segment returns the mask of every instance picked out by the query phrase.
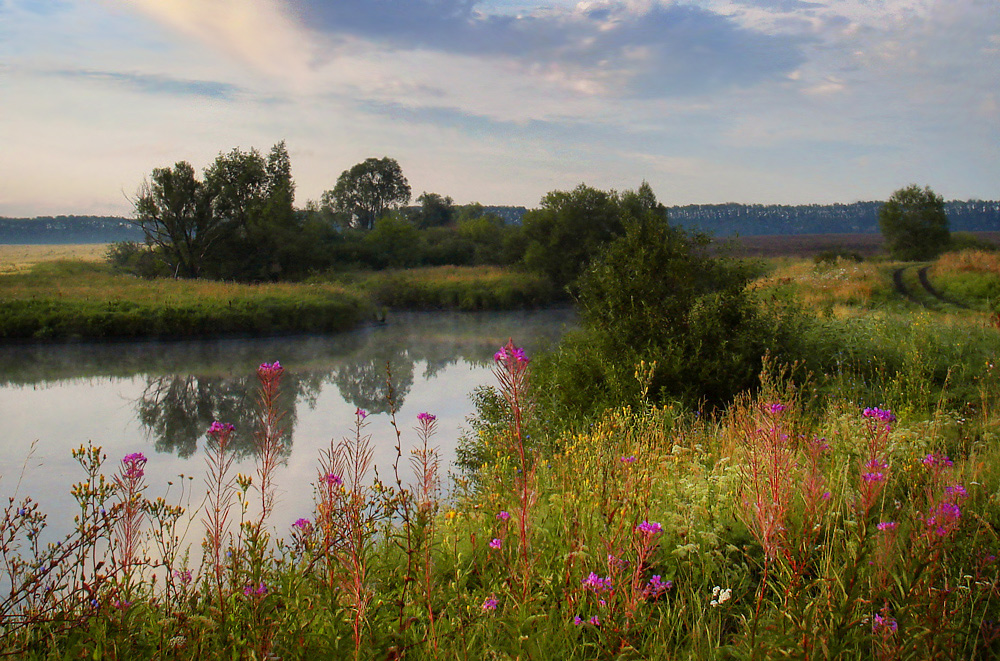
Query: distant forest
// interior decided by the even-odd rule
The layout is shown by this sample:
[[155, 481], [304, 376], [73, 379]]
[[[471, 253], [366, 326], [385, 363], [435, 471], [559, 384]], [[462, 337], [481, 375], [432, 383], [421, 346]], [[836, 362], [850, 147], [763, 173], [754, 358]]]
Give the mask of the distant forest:
[[[811, 205], [749, 205], [733, 203], [668, 207], [669, 219], [673, 224], [721, 237], [734, 236], [870, 233], [878, 233], [878, 213], [883, 202], [857, 202], [849, 204]], [[118, 217], [68, 215], [64, 216], [27, 218], [0, 218], [0, 244], [108, 243], [122, 241], [143, 241], [143, 232], [126, 218]], [[951, 231], [1000, 231], [1000, 201], [947, 201], [945, 205]], [[482, 211], [497, 215], [508, 224], [519, 224], [527, 208], [515, 206], [484, 206]]]

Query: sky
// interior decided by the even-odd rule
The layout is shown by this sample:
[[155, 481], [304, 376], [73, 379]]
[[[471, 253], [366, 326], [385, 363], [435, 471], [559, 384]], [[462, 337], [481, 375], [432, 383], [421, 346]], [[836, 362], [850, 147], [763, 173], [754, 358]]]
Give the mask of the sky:
[[199, 173], [224, 151], [257, 149], [263, 153], [283, 139], [290, 154], [298, 207], [332, 189], [340, 173], [366, 158], [389, 156], [398, 160], [416, 197], [425, 191], [453, 197], [455, 202], [536, 206], [545, 193], [586, 184], [600, 189], [631, 190], [647, 180], [664, 205], [725, 203], [804, 204], [881, 200], [910, 183], [930, 186], [946, 199], [1000, 199], [1000, 0], [202, 0], [0, 0], [0, 216], [77, 214], [130, 215], [136, 191], [153, 169], [188, 160]]

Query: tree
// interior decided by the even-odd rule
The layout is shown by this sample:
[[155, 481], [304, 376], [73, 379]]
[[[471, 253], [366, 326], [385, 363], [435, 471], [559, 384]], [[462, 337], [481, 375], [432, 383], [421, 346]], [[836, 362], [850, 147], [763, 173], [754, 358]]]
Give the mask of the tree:
[[440, 194], [423, 192], [416, 200], [422, 205], [416, 215], [415, 222], [416, 226], [420, 229], [452, 225], [457, 214], [457, 210], [453, 205], [453, 199], [447, 196], [443, 198]]
[[934, 194], [929, 186], [921, 190], [918, 185], [913, 185], [897, 190], [881, 208], [879, 214], [879, 225], [889, 253], [893, 258], [903, 260], [923, 260], [933, 258], [947, 248], [950, 239], [949, 222], [945, 211], [943, 198]]
[[526, 246], [523, 262], [530, 269], [545, 274], [557, 287], [564, 287], [573, 283], [603, 244], [624, 232], [619, 196], [614, 191], [604, 192], [582, 184], [572, 191], [552, 191], [542, 198], [540, 208], [526, 213], [522, 222]]
[[210, 199], [202, 183], [196, 179], [194, 169], [189, 162], [182, 161], [175, 164], [173, 168], [155, 168], [149, 180], [143, 181], [134, 204], [135, 218], [132, 222], [144, 231], [146, 244], [159, 249], [174, 276], [196, 277], [201, 274], [207, 255], [213, 244], [223, 234], [223, 228], [212, 213]]
[[334, 210], [349, 214], [354, 224], [366, 229], [371, 229], [378, 218], [388, 209], [409, 202], [411, 195], [410, 187], [397, 161], [387, 156], [380, 159], [370, 158], [341, 173], [333, 190], [323, 193], [323, 203]]

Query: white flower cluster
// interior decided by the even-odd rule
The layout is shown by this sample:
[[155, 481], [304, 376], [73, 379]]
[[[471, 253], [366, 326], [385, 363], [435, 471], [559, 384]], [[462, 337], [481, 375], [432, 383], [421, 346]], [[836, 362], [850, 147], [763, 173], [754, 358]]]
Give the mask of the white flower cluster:
[[730, 599], [732, 592], [730, 588], [722, 589], [718, 586], [715, 586], [712, 591], [712, 599], [710, 603], [711, 607], [716, 607], [724, 603]]

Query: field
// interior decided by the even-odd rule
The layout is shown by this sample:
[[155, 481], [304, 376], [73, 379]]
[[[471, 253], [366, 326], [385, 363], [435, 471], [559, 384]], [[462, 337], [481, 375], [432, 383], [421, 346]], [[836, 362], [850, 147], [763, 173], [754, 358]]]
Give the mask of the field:
[[[942, 256], [924, 275], [949, 306], [901, 294], [893, 276], [913, 264], [774, 258], [755, 287], [762, 295], [802, 306], [815, 322], [806, 329], [829, 369], [810, 374], [766, 360], [758, 388], [713, 411], [646, 402], [609, 409], [580, 424], [549, 418], [531, 384], [544, 363], [509, 343], [495, 354], [496, 388], [476, 393], [480, 413], [461, 445], [465, 472], [447, 477], [436, 453], [434, 411], [397, 423], [394, 438], [371, 439], [363, 410], [331, 426], [332, 445], [316, 459], [314, 512], [282, 513], [270, 481], [280, 452], [280, 421], [275, 412], [284, 370], [275, 363], [258, 368], [258, 469], [250, 476], [231, 473], [226, 420], [207, 429], [207, 481], [179, 494], [156, 490], [166, 477], [140, 451], [108, 460], [94, 447], [74, 451], [81, 470], [72, 488], [81, 506], [75, 533], [49, 544], [40, 543], [46, 520], [30, 498], [9, 502], [0, 519], [0, 568], [11, 593], [0, 606], [0, 643], [21, 658], [688, 659], [992, 659], [1000, 653], [1000, 374], [994, 365], [1000, 331], [992, 324], [995, 263], [983, 253]], [[374, 481], [369, 462], [373, 443], [395, 444], [396, 469]], [[184, 537], [185, 516], [205, 521], [205, 539]], [[902, 284], [931, 295], [914, 272]], [[647, 365], [636, 365], [634, 377], [642, 383]]]
[[0, 274], [15, 273], [28, 270], [36, 264], [49, 261], [64, 260], [78, 260], [90, 262], [100, 262], [104, 259], [108, 244], [63, 244], [41, 245], [12, 245], [0, 244]]

